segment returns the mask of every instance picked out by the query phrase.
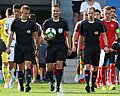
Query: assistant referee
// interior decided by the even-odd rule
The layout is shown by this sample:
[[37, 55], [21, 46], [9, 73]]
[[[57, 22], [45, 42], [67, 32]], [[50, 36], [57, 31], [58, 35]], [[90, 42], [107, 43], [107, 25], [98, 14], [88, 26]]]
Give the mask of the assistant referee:
[[[8, 49], [10, 48], [10, 44], [11, 44], [13, 37], [14, 32], [16, 34], [16, 38], [15, 53], [15, 63], [18, 64], [18, 79], [20, 86], [20, 92], [24, 92], [23, 79], [24, 79], [24, 75], [22, 71], [23, 64], [25, 64], [26, 85], [26, 89], [25, 91], [28, 92], [31, 90], [30, 84], [31, 82], [31, 74], [30, 70], [31, 68], [31, 64], [33, 61], [35, 57], [35, 55], [36, 55], [40, 54], [37, 52], [39, 52], [38, 47], [38, 32], [36, 30], [36, 25], [33, 21], [28, 19], [29, 17], [30, 12], [30, 8], [26, 5], [23, 5], [21, 8], [21, 15], [20, 19], [18, 19], [14, 20], [11, 26], [11, 31], [9, 35], [8, 42]], [[33, 38], [35, 38], [36, 49], [34, 52], [33, 43]]]

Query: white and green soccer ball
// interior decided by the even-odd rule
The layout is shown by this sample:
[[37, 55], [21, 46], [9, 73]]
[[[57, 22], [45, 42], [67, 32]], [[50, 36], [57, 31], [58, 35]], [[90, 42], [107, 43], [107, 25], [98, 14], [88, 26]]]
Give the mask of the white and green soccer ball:
[[55, 38], [56, 34], [56, 30], [53, 28], [49, 28], [45, 31], [46, 39], [49, 40], [53, 40]]

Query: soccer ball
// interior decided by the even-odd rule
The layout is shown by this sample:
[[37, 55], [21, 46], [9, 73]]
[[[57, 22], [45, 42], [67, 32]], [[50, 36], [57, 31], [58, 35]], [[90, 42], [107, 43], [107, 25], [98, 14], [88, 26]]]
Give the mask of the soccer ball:
[[46, 40], [53, 40], [55, 38], [56, 34], [56, 30], [53, 28], [48, 28], [45, 32]]

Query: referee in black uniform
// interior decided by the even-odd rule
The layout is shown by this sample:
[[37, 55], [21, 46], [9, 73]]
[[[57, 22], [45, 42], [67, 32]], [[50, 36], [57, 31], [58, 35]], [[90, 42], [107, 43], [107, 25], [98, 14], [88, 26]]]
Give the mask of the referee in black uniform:
[[[63, 65], [63, 61], [67, 60], [66, 59], [67, 54], [70, 55], [71, 53], [71, 36], [69, 30], [68, 24], [66, 20], [62, 18], [60, 18], [60, 8], [59, 4], [53, 4], [52, 7], [52, 18], [47, 19], [43, 24], [43, 30], [45, 35], [45, 31], [49, 28], [54, 28], [56, 31], [56, 37], [52, 40], [48, 40], [47, 52], [46, 63], [46, 69], [48, 76], [50, 80], [50, 91], [54, 91], [54, 84], [55, 80], [53, 78], [53, 63], [56, 63], [56, 70], [57, 68], [56, 77], [57, 84], [56, 88], [56, 92], [59, 92], [60, 90], [60, 85], [62, 77], [62, 71]], [[67, 34], [66, 35], [66, 36], [63, 35]]]
[[[105, 33], [106, 29], [102, 22], [100, 20], [94, 19], [94, 16], [95, 8], [92, 7], [88, 8], [87, 12], [88, 16], [88, 20], [84, 20], [81, 24], [80, 29], [80, 33], [81, 35], [78, 42], [79, 42], [78, 49], [77, 51], [80, 56], [80, 50], [79, 46], [81, 45], [81, 41], [83, 38], [84, 36], [84, 56], [85, 72], [85, 78], [87, 87], [86, 85], [85, 89], [89, 94], [90, 92], [90, 88], [89, 84], [90, 76], [90, 64], [91, 64], [93, 68], [92, 69], [92, 81], [91, 92], [92, 92], [96, 91], [94, 89], [94, 85], [96, 80], [97, 74], [97, 68], [99, 65], [100, 51], [99, 40], [100, 32], [102, 32], [104, 38], [105, 44], [107, 47], [107, 40], [106, 35]], [[109, 49], [106, 47], [105, 47], [104, 51], [105, 50], [107, 53]]]
[[[36, 57], [39, 53], [38, 46], [39, 45], [38, 42], [38, 32], [36, 30], [36, 25], [33, 21], [28, 19], [29, 17], [30, 12], [30, 8], [26, 5], [23, 5], [21, 8], [21, 18], [19, 19], [14, 20], [11, 26], [11, 30], [8, 40], [8, 49], [10, 48], [10, 44], [11, 44], [13, 37], [14, 32], [16, 34], [16, 38], [15, 53], [15, 63], [18, 64], [18, 78], [20, 86], [20, 92], [23, 92], [24, 90], [23, 82], [24, 76], [23, 71], [22, 73], [22, 68], [23, 64], [25, 64], [25, 68], [26, 82], [26, 90], [24, 91], [29, 92], [31, 89], [30, 85], [31, 79], [31, 74], [30, 70], [31, 68], [31, 64], [34, 60], [36, 54]], [[34, 52], [33, 43], [33, 36], [35, 39], [36, 49]]]

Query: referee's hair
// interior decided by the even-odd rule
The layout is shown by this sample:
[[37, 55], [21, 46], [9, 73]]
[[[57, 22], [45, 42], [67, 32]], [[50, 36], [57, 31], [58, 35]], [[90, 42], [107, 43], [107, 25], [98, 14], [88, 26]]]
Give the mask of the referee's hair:
[[23, 5], [21, 8], [21, 12], [24, 10], [30, 10], [30, 7], [26, 5]]
[[20, 9], [20, 5], [16, 3], [15, 3], [12, 8], [15, 9]]
[[95, 8], [90, 6], [90, 7], [87, 8], [87, 12], [89, 10], [94, 10], [95, 13]]
[[111, 10], [111, 7], [110, 6], [106, 6], [105, 5], [104, 10]]

